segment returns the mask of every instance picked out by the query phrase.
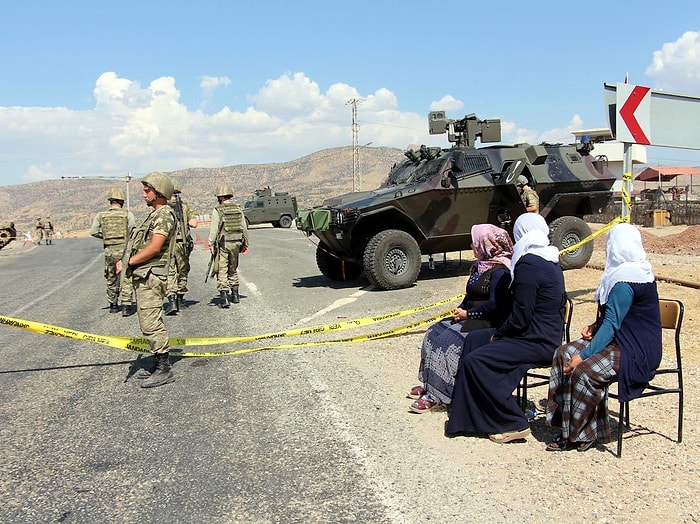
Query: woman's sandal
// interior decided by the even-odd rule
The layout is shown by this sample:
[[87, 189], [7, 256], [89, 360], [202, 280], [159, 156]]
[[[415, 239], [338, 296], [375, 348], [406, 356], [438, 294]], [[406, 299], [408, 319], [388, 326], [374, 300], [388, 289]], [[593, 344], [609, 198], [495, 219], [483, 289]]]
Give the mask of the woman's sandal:
[[426, 389], [421, 385], [417, 385], [419, 386], [414, 386], [407, 395], [407, 397], [415, 400], [419, 399], [426, 393]]
[[523, 440], [532, 433], [529, 427], [518, 431], [507, 432], [495, 434], [490, 434], [489, 439], [493, 442], [503, 444], [517, 440]]
[[584, 452], [595, 446], [596, 442], [595, 440], [593, 441], [583, 441], [575, 443], [576, 447], [577, 452]]
[[560, 434], [551, 442], [546, 446], [546, 451], [567, 451], [571, 449], [570, 444], [568, 440], [563, 438], [564, 437]]
[[418, 413], [425, 413], [434, 409], [438, 409], [442, 407], [442, 403], [431, 401], [425, 398], [421, 398], [416, 400], [411, 404], [409, 408], [411, 412]]

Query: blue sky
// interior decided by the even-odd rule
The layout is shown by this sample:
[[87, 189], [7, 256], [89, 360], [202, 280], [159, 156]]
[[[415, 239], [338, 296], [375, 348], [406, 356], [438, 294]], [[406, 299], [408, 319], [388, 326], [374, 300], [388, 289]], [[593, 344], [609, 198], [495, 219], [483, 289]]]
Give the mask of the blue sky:
[[[288, 161], [325, 148], [352, 145], [350, 98], [358, 98], [359, 143], [404, 148], [409, 144], [448, 145], [445, 135], [427, 135], [427, 112], [444, 108], [452, 119], [474, 112], [481, 118], [501, 118], [504, 142], [574, 141], [570, 130], [606, 127], [602, 84], [622, 82], [627, 72], [632, 83], [700, 97], [700, 22], [695, 1], [579, 2], [420, 2], [412, 0], [294, 1], [239, 2], [226, 0], [170, 1], [11, 0], [3, 3], [0, 47], [0, 186], [68, 176], [119, 176], [185, 168]], [[700, 165], [700, 151], [653, 147], [648, 154], [649, 164]]]

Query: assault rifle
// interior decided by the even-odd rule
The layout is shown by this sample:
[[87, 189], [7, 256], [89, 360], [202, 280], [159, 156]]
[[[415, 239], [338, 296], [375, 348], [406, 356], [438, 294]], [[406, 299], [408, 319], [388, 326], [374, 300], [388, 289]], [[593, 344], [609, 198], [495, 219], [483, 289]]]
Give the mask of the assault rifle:
[[219, 215], [219, 223], [215, 240], [214, 251], [211, 255], [208, 265], [205, 277], [205, 283], [207, 282], [208, 278], [218, 272], [218, 244], [224, 222], [223, 217]]
[[186, 245], [187, 253], [189, 255], [193, 249], [194, 243], [191, 235], [189, 231], [189, 227], [186, 221], [184, 214], [182, 201], [179, 193], [175, 193], [175, 203], [173, 207], [177, 219], [179, 223], [183, 241]]

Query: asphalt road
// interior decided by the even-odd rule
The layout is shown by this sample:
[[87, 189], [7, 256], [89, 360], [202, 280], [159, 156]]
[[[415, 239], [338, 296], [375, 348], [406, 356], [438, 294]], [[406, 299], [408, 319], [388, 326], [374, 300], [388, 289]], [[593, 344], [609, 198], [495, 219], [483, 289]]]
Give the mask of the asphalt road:
[[[386, 393], [375, 373], [391, 373], [384, 358], [374, 361], [373, 351], [402, 349], [402, 339], [265, 351], [224, 357], [174, 359], [175, 383], [145, 391], [131, 375], [140, 355], [104, 346], [0, 326], [0, 494], [0, 522], [407, 522], [445, 514], [432, 508], [435, 499], [412, 499], [410, 478], [397, 483], [397, 461], [412, 442], [382, 441], [382, 422], [365, 416], [380, 409]], [[409, 289], [383, 293], [372, 289], [364, 278], [348, 283], [332, 283], [320, 275], [315, 264], [315, 246], [296, 229], [252, 228], [250, 254], [241, 257], [241, 303], [226, 310], [218, 309], [214, 282], [203, 283], [208, 254], [199, 244], [192, 254], [188, 308], [165, 320], [171, 337], [220, 337], [262, 334], [383, 314], [423, 305], [458, 294], [469, 264], [429, 272], [425, 263], [419, 284]], [[93, 238], [56, 240], [54, 245], [23, 248], [16, 243], [0, 252], [0, 314], [103, 335], [140, 336], [136, 315], [127, 318], [109, 313], [104, 291], [102, 244]], [[417, 320], [421, 316], [342, 333], [340, 337], [378, 331]], [[240, 347], [226, 344], [186, 350], [221, 351]], [[419, 334], [408, 345], [417, 365]], [[415, 377], [415, 368], [399, 372]], [[300, 341], [280, 338], [275, 343]]]

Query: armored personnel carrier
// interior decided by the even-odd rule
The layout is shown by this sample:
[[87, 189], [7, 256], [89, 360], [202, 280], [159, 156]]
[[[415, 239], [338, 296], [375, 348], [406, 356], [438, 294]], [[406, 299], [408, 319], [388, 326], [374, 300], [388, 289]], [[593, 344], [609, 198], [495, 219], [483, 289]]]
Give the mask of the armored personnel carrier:
[[244, 205], [244, 214], [248, 225], [255, 224], [270, 223], [275, 227], [290, 228], [297, 213], [297, 204], [296, 197], [290, 195], [286, 192], [277, 192], [273, 194], [269, 186], [265, 188], [256, 190], [254, 194]]
[[[431, 134], [447, 134], [454, 147], [447, 149], [435, 147], [407, 151], [405, 161], [394, 166], [380, 188], [372, 191], [350, 193], [325, 200], [320, 207], [299, 211], [296, 226], [307, 234], [318, 237], [316, 260], [321, 273], [332, 280], [356, 279], [363, 272], [378, 289], [396, 289], [411, 286], [418, 277], [422, 261], [422, 256], [469, 249], [471, 245], [471, 228], [474, 224], [491, 223], [511, 231], [516, 218], [526, 211], [516, 184], [518, 177], [524, 176], [540, 197], [540, 213], [550, 225], [550, 239], [560, 249], [572, 246], [590, 234], [590, 227], [581, 219], [585, 215], [600, 213], [610, 201], [615, 177], [608, 169], [606, 157], [592, 157], [593, 144], [530, 144], [475, 146], [476, 139], [483, 143], [501, 142], [500, 120], [481, 120], [472, 114], [457, 121], [446, 118], [444, 111], [429, 112], [429, 130]], [[591, 242], [560, 258], [563, 269], [581, 268], [589, 261], [594, 247]]]
[[11, 241], [16, 240], [16, 231], [15, 226], [13, 222], [0, 222], [0, 249], [4, 248], [7, 244], [8, 245]]

